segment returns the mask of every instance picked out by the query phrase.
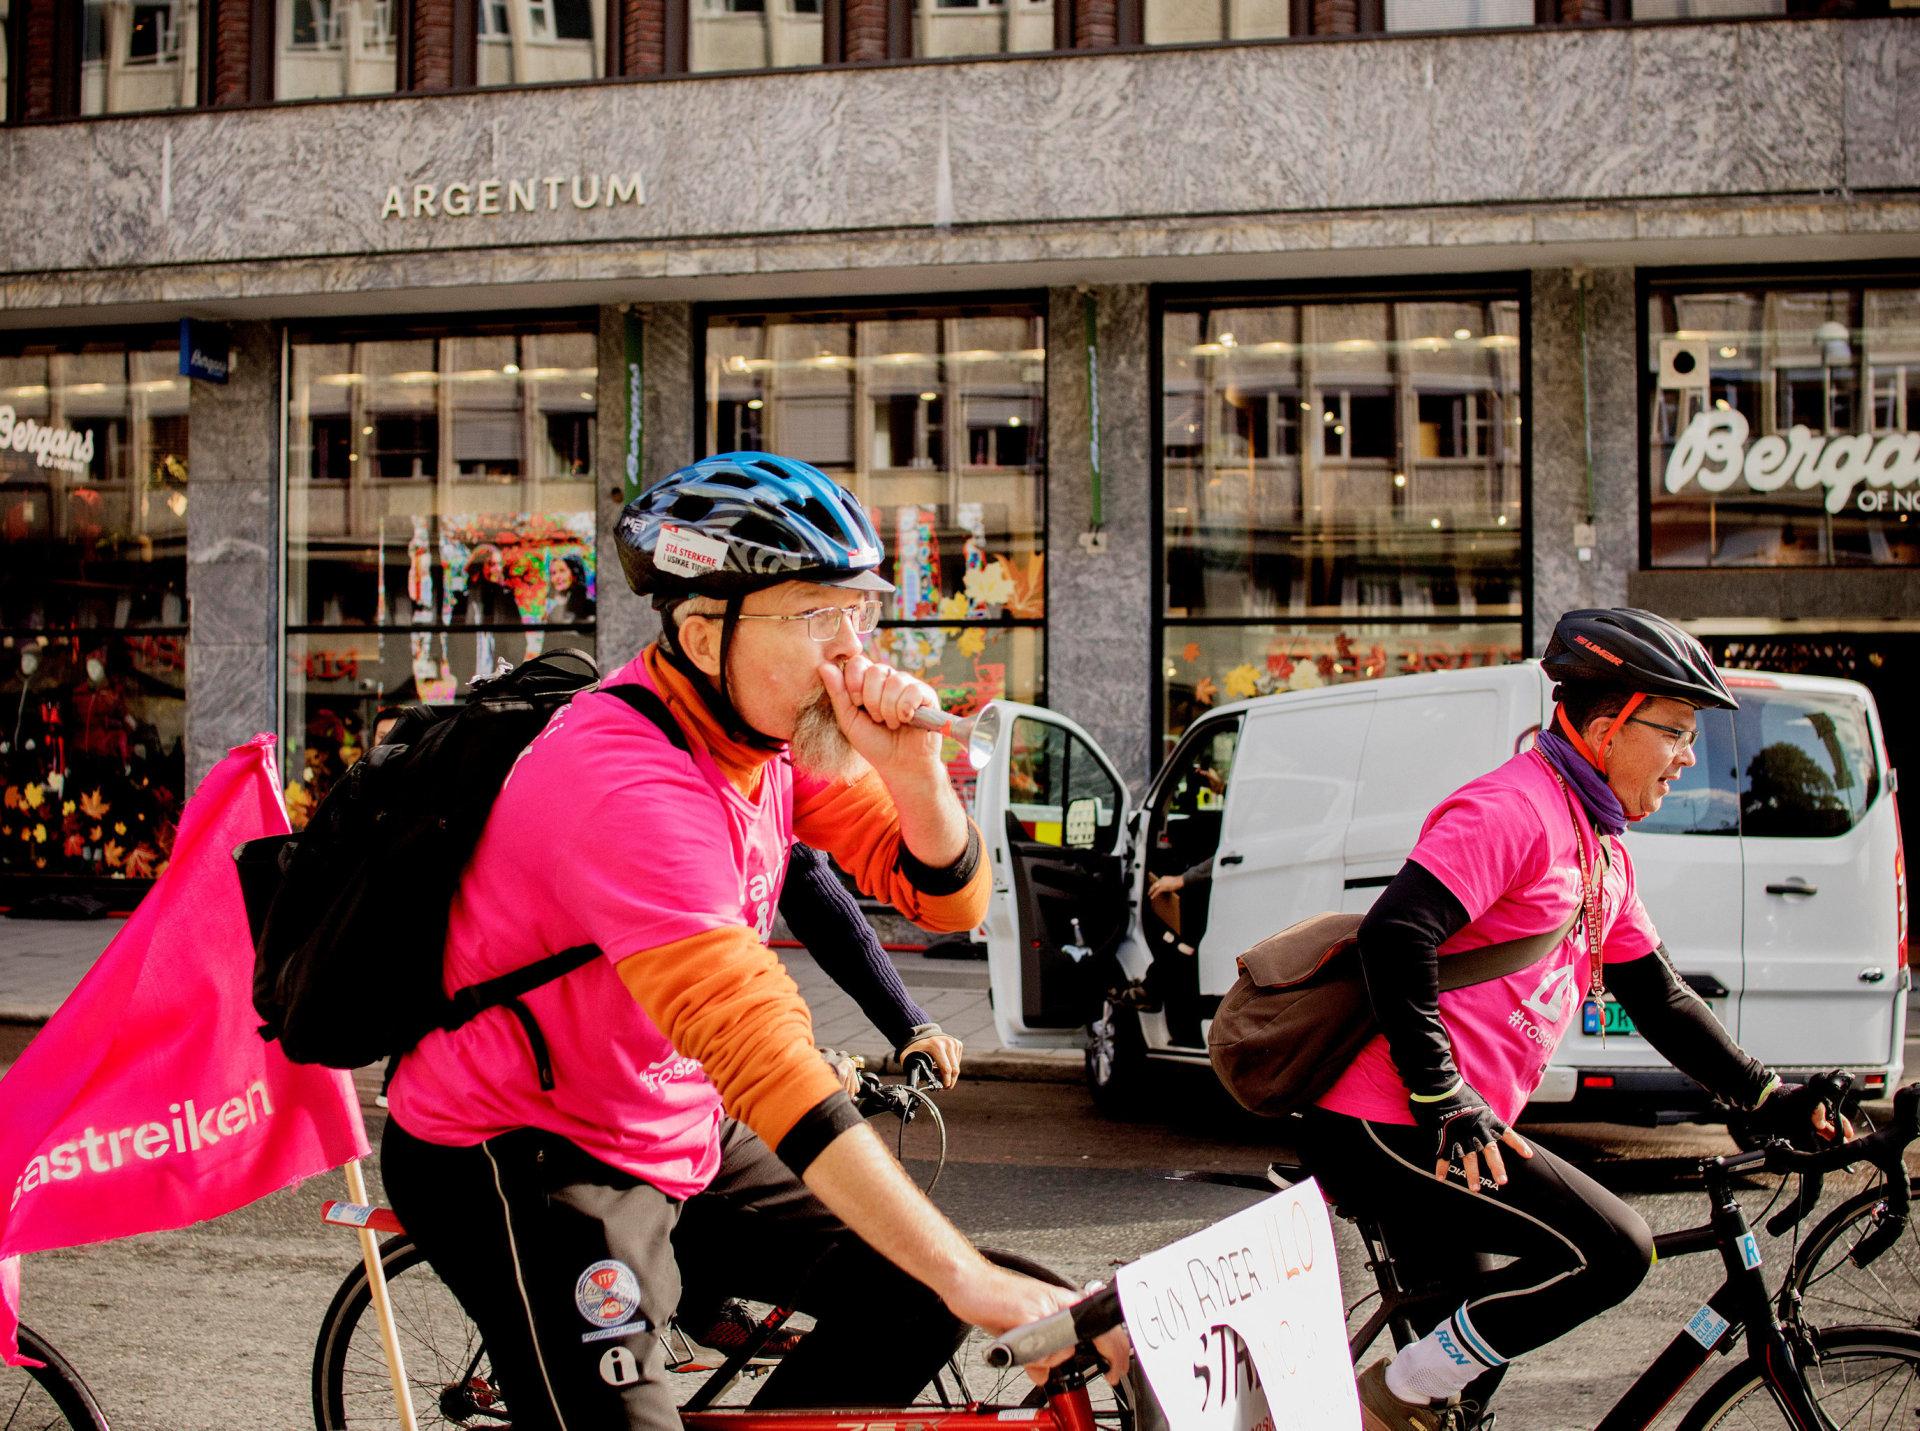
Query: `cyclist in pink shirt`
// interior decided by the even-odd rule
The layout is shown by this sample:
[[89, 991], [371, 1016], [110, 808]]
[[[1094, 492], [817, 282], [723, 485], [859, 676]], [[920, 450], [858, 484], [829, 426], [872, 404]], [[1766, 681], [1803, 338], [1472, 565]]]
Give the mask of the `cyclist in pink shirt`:
[[[1613, 993], [1657, 1051], [1730, 1105], [1759, 1111], [1780, 1130], [1833, 1132], [1829, 1111], [1740, 1050], [1702, 1001], [1677, 978], [1636, 890], [1632, 863], [1619, 839], [1628, 823], [1656, 811], [1672, 783], [1691, 763], [1696, 709], [1737, 705], [1701, 644], [1669, 621], [1641, 610], [1570, 611], [1558, 622], [1542, 666], [1557, 682], [1555, 719], [1534, 747], [1453, 793], [1430, 813], [1407, 863], [1377, 901], [1360, 930], [1360, 954], [1380, 1032], [1300, 1124], [1300, 1153], [1334, 1200], [1381, 1223], [1396, 1256], [1416, 1280], [1458, 1291], [1459, 1307], [1423, 1339], [1364, 1370], [1359, 1384], [1367, 1431], [1436, 1431], [1473, 1426], [1511, 1359], [1554, 1340], [1631, 1294], [1652, 1263], [1652, 1236], [1642, 1217], [1601, 1185], [1511, 1129], [1584, 1001]], [[1458, 952], [1558, 928], [1578, 910], [1568, 937], [1531, 967], [1499, 980], [1439, 993], [1438, 961]]]

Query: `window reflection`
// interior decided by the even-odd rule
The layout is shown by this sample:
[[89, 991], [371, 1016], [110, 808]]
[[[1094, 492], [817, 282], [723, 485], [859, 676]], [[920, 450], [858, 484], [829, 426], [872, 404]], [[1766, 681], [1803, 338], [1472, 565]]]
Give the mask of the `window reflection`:
[[689, 68], [696, 72], [818, 65], [824, 61], [824, 30], [821, 0], [690, 0]]
[[559, 646], [593, 650], [597, 589], [592, 461], [596, 371], [591, 332], [552, 331], [295, 343], [292, 348], [288, 453], [289, 773], [298, 785], [289, 801], [313, 803], [357, 755], [379, 707], [401, 701], [453, 701], [475, 677]]
[[194, 106], [197, 98], [200, 6], [198, 0], [85, 0], [82, 23], [81, 114], [97, 114], [162, 110]]
[[1384, 0], [1384, 26], [1387, 31], [1449, 30], [1534, 25], [1536, 18], [1534, 0]]
[[399, 0], [277, 0], [276, 98], [290, 99], [390, 92], [396, 88], [395, 8]]
[[915, 0], [914, 54], [923, 57], [961, 56], [1053, 50], [1055, 46], [1054, 0]]
[[476, 8], [476, 82], [482, 86], [596, 78], [605, 73], [606, 29], [606, 0], [471, 0]]
[[1142, 21], [1144, 41], [1150, 45], [1286, 37], [1291, 31], [1291, 0], [1143, 0]]
[[[1030, 306], [1007, 306], [966, 312], [715, 315], [707, 328], [705, 451], [766, 450], [810, 461], [852, 489], [871, 515], [888, 552], [883, 572], [897, 585], [873, 645], [891, 663], [920, 675], [938, 689], [947, 708], [964, 713], [999, 695], [1030, 702], [1042, 698], [1045, 591], [1044, 319]], [[971, 780], [955, 747], [954, 773], [963, 786]]]

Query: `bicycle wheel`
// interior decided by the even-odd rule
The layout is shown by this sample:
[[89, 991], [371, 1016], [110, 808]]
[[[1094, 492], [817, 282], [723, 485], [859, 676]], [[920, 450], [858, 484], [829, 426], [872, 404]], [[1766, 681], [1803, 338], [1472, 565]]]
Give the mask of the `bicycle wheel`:
[[[1865, 1268], [1854, 1266], [1850, 1254], [1864, 1237], [1879, 1226], [1887, 1211], [1881, 1191], [1870, 1187], [1839, 1205], [1810, 1233], [1793, 1260], [1785, 1286], [1801, 1298], [1802, 1320], [1815, 1325], [1880, 1325], [1920, 1329], [1920, 1213], [1910, 1220], [1904, 1236]], [[1916, 1198], [1920, 1198], [1920, 1176], [1911, 1181]]]
[[[1836, 1430], [1920, 1425], [1920, 1336], [1902, 1329], [1855, 1326], [1813, 1330], [1819, 1347], [1803, 1371], [1803, 1378], [1821, 1412]], [[1758, 1367], [1745, 1360], [1713, 1385], [1684, 1419], [1680, 1431], [1774, 1431], [1796, 1425], [1777, 1404]]]
[[108, 1431], [108, 1422], [79, 1374], [54, 1348], [23, 1324], [18, 1337], [20, 1350], [26, 1356], [46, 1364], [38, 1368], [17, 1368], [0, 1365], [0, 1431], [58, 1431], [59, 1427], [77, 1431]]
[[[476, 1327], [409, 1237], [402, 1234], [382, 1242], [381, 1255], [417, 1426], [480, 1428], [511, 1426], [511, 1415], [493, 1383], [491, 1367]], [[378, 1319], [370, 1315], [371, 1295], [364, 1263], [357, 1264], [338, 1289], [324, 1318], [315, 1349], [312, 1386], [315, 1421], [320, 1431], [370, 1431], [399, 1425]]]

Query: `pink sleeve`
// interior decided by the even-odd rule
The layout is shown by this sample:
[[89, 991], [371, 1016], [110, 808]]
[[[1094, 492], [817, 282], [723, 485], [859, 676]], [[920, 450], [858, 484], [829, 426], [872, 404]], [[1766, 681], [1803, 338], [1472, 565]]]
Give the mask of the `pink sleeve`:
[[557, 852], [557, 888], [566, 890], [580, 929], [615, 962], [639, 951], [672, 944], [718, 928], [742, 925], [742, 879], [713, 790], [677, 752], [670, 749], [623, 785], [603, 795], [581, 819], [565, 822], [571, 835]]
[[1470, 921], [1477, 920], [1510, 890], [1535, 884], [1545, 872], [1548, 853], [1545, 833], [1531, 803], [1511, 787], [1473, 783], [1451, 795], [1432, 811], [1410, 856], [1449, 889], [1460, 902]]
[[1623, 906], [1608, 930], [1603, 945], [1603, 962], [1610, 964], [1626, 963], [1646, 956], [1660, 945], [1660, 938], [1637, 892], [1637, 881], [1633, 864], [1620, 841], [1616, 840], [1614, 846], [1623, 863], [1625, 882]]

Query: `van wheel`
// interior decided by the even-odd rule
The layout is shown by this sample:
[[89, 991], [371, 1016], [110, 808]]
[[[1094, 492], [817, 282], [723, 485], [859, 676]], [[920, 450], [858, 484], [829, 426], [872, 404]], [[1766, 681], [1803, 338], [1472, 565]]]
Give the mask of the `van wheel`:
[[1105, 1116], [1126, 1117], [1137, 1111], [1145, 1080], [1147, 1055], [1137, 1010], [1117, 1005], [1111, 995], [1103, 998], [1100, 1017], [1088, 1025], [1085, 1056], [1085, 1076], [1088, 1089], [1096, 1108]]

